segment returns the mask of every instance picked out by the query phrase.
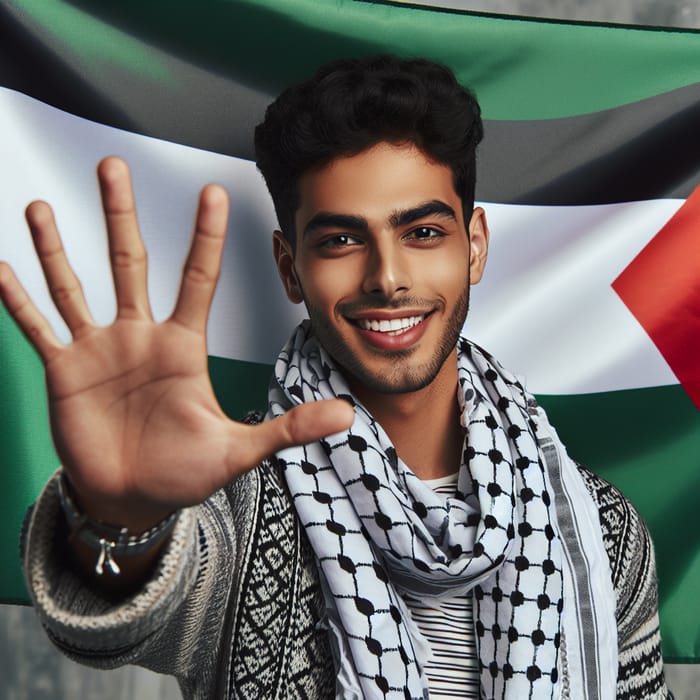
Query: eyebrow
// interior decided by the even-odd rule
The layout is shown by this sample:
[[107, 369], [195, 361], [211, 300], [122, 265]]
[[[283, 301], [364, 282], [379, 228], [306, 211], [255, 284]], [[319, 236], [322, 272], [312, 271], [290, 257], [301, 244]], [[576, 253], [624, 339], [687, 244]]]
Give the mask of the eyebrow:
[[[456, 221], [457, 219], [454, 209], [440, 200], [432, 200], [404, 210], [395, 210], [389, 217], [388, 221], [393, 228], [405, 226], [428, 216], [438, 216]], [[365, 232], [369, 230], [369, 224], [366, 218], [358, 216], [321, 211], [314, 215], [304, 227], [303, 236], [307, 236], [320, 228], [337, 228], [355, 231], [361, 231]]]
[[400, 210], [393, 212], [389, 218], [389, 223], [395, 228], [407, 225], [426, 217], [431, 216], [438, 216], [442, 218], [447, 218], [456, 221], [457, 219], [454, 209], [445, 203], [439, 200], [432, 200], [406, 210]]
[[314, 215], [305, 226], [303, 232], [304, 238], [320, 228], [335, 228], [366, 232], [369, 228], [368, 222], [364, 217], [321, 211]]

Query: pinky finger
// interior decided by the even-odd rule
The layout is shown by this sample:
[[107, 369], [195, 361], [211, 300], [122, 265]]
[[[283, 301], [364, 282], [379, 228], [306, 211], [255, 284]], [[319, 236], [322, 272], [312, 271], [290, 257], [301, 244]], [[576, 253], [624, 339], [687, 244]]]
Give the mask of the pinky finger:
[[56, 336], [47, 320], [36, 307], [17, 279], [11, 267], [5, 263], [0, 262], [0, 298], [11, 316], [45, 363], [49, 361], [63, 346]]

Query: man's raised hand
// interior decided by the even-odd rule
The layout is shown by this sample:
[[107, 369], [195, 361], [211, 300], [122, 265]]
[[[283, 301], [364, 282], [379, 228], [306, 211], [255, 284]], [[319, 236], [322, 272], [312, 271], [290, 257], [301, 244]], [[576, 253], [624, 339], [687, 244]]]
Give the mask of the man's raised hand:
[[37, 351], [45, 364], [51, 427], [56, 448], [82, 509], [90, 516], [140, 533], [179, 507], [198, 503], [276, 450], [294, 444], [307, 443], [351, 425], [352, 408], [340, 400], [300, 406], [280, 418], [255, 426], [237, 424], [225, 416], [214, 396], [207, 371], [206, 332], [207, 317], [219, 275], [228, 214], [228, 198], [220, 186], [208, 185], [201, 192], [193, 237], [174, 311], [164, 323], [153, 322], [147, 290], [147, 259], [138, 228], [128, 167], [118, 158], [106, 158], [98, 167], [117, 305], [116, 319], [109, 327], [95, 325], [78, 280], [67, 261], [50, 207], [41, 201], [30, 204], [25, 214], [53, 301], [72, 334], [73, 342], [63, 346], [7, 265], [0, 262], [0, 297], [11, 315]]

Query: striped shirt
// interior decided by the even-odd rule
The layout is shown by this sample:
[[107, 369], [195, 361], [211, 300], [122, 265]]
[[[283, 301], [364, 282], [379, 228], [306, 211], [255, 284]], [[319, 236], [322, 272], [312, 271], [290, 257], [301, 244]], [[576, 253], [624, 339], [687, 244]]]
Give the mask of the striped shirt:
[[[431, 700], [444, 700], [458, 698], [479, 698], [479, 668], [474, 629], [472, 598], [471, 593], [429, 601], [424, 601], [408, 593], [401, 593], [416, 625], [427, 641], [433, 656], [424, 665], [424, 671], [428, 679]], [[454, 495], [457, 484], [457, 473], [445, 477], [424, 481], [436, 493], [446, 497]]]

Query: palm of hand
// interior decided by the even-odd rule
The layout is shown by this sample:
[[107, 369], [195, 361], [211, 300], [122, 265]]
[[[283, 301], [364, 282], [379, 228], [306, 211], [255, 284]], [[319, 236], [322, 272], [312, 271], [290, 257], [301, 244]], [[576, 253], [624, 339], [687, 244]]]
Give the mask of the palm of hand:
[[[165, 509], [198, 502], [224, 483], [226, 457], [224, 445], [228, 421], [216, 401], [208, 379], [204, 338], [172, 321], [157, 324], [141, 321], [119, 320], [111, 327], [94, 329], [58, 354], [46, 366], [52, 429], [58, 453], [63, 464], [70, 465], [72, 480], [77, 488], [114, 498], [123, 495], [135, 500], [147, 493], [149, 500], [161, 501]], [[210, 470], [200, 463], [205, 455], [210, 464]]]

